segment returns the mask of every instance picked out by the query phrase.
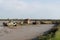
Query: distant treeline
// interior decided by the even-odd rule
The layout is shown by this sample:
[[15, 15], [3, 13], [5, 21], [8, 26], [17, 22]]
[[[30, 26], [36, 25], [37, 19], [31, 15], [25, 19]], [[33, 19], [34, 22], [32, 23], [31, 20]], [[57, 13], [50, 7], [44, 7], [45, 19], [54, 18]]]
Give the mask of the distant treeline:
[[[60, 20], [50, 19], [31, 19], [27, 19], [27, 24], [28, 22], [28, 20], [31, 21], [35, 21], [37, 24], [37, 21], [41, 23], [42, 24], [58, 24], [59, 23], [60, 25]], [[0, 21], [7, 21], [11, 20], [16, 21], [26, 21], [26, 19], [0, 19]]]
[[[60, 21], [60, 19], [30, 19], [28, 20], [35, 21]], [[6, 21], [10, 20], [17, 21], [22, 21], [26, 19], [0, 19], [0, 21]]]

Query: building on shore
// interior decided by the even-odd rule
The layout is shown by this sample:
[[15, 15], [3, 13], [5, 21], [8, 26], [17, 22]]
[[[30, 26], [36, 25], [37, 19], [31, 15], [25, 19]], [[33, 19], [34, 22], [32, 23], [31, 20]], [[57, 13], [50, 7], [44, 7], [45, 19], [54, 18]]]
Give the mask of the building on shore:
[[24, 22], [24, 24], [30, 24], [31, 23], [30, 19], [25, 19]]

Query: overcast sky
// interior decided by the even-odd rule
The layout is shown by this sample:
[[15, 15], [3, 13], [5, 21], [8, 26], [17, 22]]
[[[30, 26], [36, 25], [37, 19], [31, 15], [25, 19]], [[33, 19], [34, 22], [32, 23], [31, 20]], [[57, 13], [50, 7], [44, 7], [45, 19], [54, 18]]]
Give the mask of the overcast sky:
[[0, 18], [29, 18], [42, 19], [60, 19], [60, 0], [0, 0]]

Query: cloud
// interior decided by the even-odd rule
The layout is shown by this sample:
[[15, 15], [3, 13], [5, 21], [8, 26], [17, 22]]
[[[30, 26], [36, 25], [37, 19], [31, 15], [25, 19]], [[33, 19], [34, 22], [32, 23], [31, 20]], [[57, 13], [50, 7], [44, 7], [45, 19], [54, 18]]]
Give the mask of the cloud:
[[[60, 10], [59, 12], [60, 8], [60, 3], [57, 2], [60, 2], [60, 1], [51, 2], [52, 0], [50, 2], [48, 1], [42, 2], [44, 1], [39, 0], [41, 1], [38, 0], [37, 2], [37, 0], [33, 1], [31, 0], [30, 2], [26, 0], [27, 1], [21, 0], [0, 0], [0, 8], [1, 12], [0, 10], [0, 16], [3, 17], [4, 16], [6, 18], [13, 18], [11, 17], [16, 18], [21, 18], [19, 17], [24, 18], [30, 17], [28, 18], [32, 17], [30, 18], [59, 18], [60, 16], [59, 17]], [[6, 15], [3, 15], [4, 14]]]

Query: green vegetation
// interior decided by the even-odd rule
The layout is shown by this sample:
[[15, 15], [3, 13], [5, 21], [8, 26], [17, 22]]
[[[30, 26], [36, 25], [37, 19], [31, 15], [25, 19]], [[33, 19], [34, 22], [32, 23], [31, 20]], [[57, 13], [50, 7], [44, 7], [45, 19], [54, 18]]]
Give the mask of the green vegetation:
[[60, 40], [60, 30], [56, 33], [55, 40]]
[[56, 33], [55, 38], [55, 40], [60, 40], [60, 27], [59, 29]]
[[58, 27], [59, 29], [56, 33], [55, 37], [50, 40], [60, 40], [60, 24]]

